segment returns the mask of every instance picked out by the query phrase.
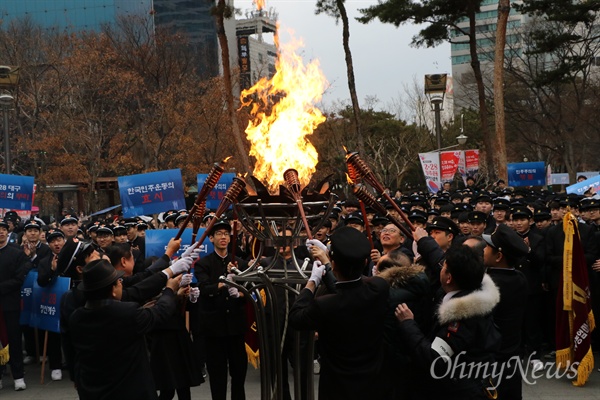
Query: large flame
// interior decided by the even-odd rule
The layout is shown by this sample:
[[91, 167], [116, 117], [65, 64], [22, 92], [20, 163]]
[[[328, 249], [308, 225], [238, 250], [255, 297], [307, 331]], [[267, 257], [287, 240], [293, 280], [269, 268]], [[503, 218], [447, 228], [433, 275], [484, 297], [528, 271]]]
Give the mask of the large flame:
[[255, 5], [258, 11], [259, 11], [265, 8], [265, 5], [266, 1], [264, 0], [253, 0], [253, 2]]
[[313, 105], [319, 102], [328, 83], [320, 69], [318, 59], [304, 65], [301, 58], [294, 50], [303, 45], [299, 40], [280, 47], [280, 53], [276, 62], [276, 72], [272, 79], [263, 78], [252, 87], [242, 92], [241, 99], [244, 106], [252, 105], [251, 119], [245, 131], [251, 144], [250, 155], [256, 157], [256, 162], [253, 175], [264, 183], [271, 193], [277, 193], [279, 185], [284, 182], [283, 173], [288, 169], [294, 169], [298, 171], [300, 183], [304, 186], [308, 184], [318, 162], [318, 154], [315, 148], [307, 138], [319, 124], [325, 121], [325, 116]]

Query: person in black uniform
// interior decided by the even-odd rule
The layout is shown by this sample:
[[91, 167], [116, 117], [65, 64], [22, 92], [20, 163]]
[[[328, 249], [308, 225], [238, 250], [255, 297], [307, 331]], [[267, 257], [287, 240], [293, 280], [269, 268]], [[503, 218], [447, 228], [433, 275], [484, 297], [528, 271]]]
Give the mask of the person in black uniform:
[[436, 312], [436, 320], [431, 334], [427, 335], [420, 330], [409, 307], [404, 303], [397, 306], [396, 311], [400, 332], [415, 366], [421, 374], [422, 380], [418, 383], [422, 394], [417, 398], [438, 399], [488, 399], [485, 391], [489, 384], [482, 368], [472, 370], [464, 377], [451, 372], [456, 369], [460, 371], [460, 364], [480, 363], [484, 364], [494, 362], [494, 355], [500, 346], [501, 338], [493, 320], [492, 312], [500, 300], [499, 291], [489, 276], [485, 274], [480, 258], [469, 247], [460, 245], [449, 248], [439, 279], [445, 295]]
[[[0, 322], [5, 328], [8, 341], [10, 358], [9, 363], [14, 381], [15, 386], [15, 390], [25, 390], [23, 358], [22, 350], [21, 329], [19, 324], [21, 309], [21, 288], [27, 274], [31, 267], [31, 264], [23, 251], [15, 245], [8, 244], [9, 226], [5, 220], [0, 220], [0, 313]], [[1, 379], [4, 368], [3, 365], [0, 369], [0, 379]], [[3, 343], [4, 346], [8, 343]]]
[[487, 268], [487, 272], [500, 291], [500, 301], [493, 311], [494, 320], [502, 336], [502, 345], [496, 355], [496, 361], [507, 363], [502, 378], [497, 388], [499, 399], [522, 399], [522, 383], [518, 365], [514, 362], [508, 363], [510, 359], [520, 358], [523, 352], [522, 334], [523, 328], [523, 323], [529, 291], [528, 282], [524, 274], [515, 268], [520, 258], [527, 256], [529, 249], [525, 242], [515, 231], [503, 224], [498, 226], [492, 235], [485, 234], [481, 236], [487, 244], [484, 250], [484, 263]]
[[227, 374], [228, 370], [231, 377], [231, 400], [245, 400], [245, 391], [244, 387], [247, 369], [247, 359], [244, 336], [246, 328], [245, 297], [236, 288], [230, 287], [219, 281], [219, 277], [228, 275], [233, 267], [245, 270], [244, 261], [236, 256], [236, 261], [232, 262], [227, 250], [230, 241], [231, 227], [227, 220], [219, 220], [212, 227], [208, 237], [214, 246], [214, 252], [196, 261], [195, 266], [195, 273], [200, 291], [200, 297], [198, 303], [198, 313], [195, 319], [194, 341], [199, 340], [204, 337], [206, 349], [206, 362], [209, 378], [212, 400], [225, 400], [227, 392]]
[[335, 293], [315, 297], [315, 292], [322, 279], [326, 266], [319, 261], [314, 262], [309, 280], [297, 297], [290, 311], [289, 320], [292, 327], [299, 330], [316, 330], [319, 334], [321, 365], [319, 385], [319, 399], [388, 399], [390, 382], [386, 382], [387, 374], [383, 372], [384, 360], [384, 350], [383, 335], [389, 289], [388, 283], [380, 277], [364, 277], [360, 275], [369, 261], [370, 245], [366, 237], [360, 231], [347, 227], [342, 227], [334, 232], [331, 237], [331, 268], [337, 280]]

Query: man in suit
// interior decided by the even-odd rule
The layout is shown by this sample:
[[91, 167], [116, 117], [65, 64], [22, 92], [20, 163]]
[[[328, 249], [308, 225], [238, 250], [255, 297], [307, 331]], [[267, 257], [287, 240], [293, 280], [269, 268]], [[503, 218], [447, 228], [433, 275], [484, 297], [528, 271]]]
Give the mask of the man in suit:
[[180, 278], [169, 279], [161, 296], [153, 307], [144, 308], [133, 302], [121, 302], [123, 271], [117, 271], [107, 260], [95, 260], [86, 265], [83, 270], [83, 279], [78, 288], [84, 292], [86, 299], [85, 306], [76, 310], [68, 320], [71, 341], [75, 350], [75, 382], [80, 399], [156, 399], [157, 396], [148, 358], [144, 335], [159, 325], [165, 323], [176, 310], [175, 295], [179, 287]]
[[[9, 224], [4, 220], [0, 220], [0, 328], [5, 328], [7, 337], [3, 340], [3, 346], [9, 345], [10, 365], [16, 391], [25, 390], [23, 358], [22, 350], [21, 329], [19, 325], [21, 305], [21, 288], [31, 265], [25, 253], [17, 246], [9, 243]], [[0, 388], [3, 368], [0, 366]]]
[[315, 297], [315, 291], [321, 281], [326, 266], [315, 260], [309, 280], [298, 296], [290, 311], [289, 322], [293, 328], [301, 330], [315, 330], [319, 332], [319, 349], [321, 356], [321, 366], [319, 388], [319, 399], [341, 398], [346, 399], [383, 399], [389, 397], [389, 382], [385, 382], [385, 375], [383, 371], [384, 353], [383, 334], [389, 288], [388, 282], [379, 277], [362, 277], [361, 274], [367, 263], [370, 253], [370, 244], [364, 235], [356, 229], [344, 227], [335, 231], [331, 238], [331, 268], [337, 280], [336, 293]]

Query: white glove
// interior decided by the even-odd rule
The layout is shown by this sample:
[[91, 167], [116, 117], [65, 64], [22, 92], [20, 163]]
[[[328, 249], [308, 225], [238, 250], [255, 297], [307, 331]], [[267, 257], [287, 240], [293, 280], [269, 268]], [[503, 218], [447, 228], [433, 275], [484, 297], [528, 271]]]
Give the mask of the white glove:
[[190, 269], [193, 262], [193, 261], [192, 257], [188, 256], [189, 257], [183, 257], [174, 262], [169, 268], [170, 268], [173, 274], [173, 276], [176, 276], [184, 272], [188, 272]]
[[314, 246], [318, 248], [327, 253], [328, 250], [326, 245], [321, 242], [320, 240], [314, 239], [307, 239], [306, 243], [306, 247], [310, 250], [310, 247]]
[[200, 293], [200, 291], [198, 287], [192, 287], [189, 292], [188, 297], [191, 303], [196, 303], [199, 297]]
[[237, 298], [239, 297], [239, 292], [237, 288], [233, 287], [229, 287], [228, 289], [229, 295], [230, 297]]
[[228, 275], [227, 273], [226, 279], [229, 281], [233, 281], [233, 277], [237, 275], [234, 273], [229, 273]]
[[377, 264], [374, 264], [372, 268], [372, 276], [376, 276], [379, 275], [379, 272], [377, 268]]
[[179, 285], [181, 287], [189, 286], [193, 279], [193, 274], [185, 274], [183, 275]]
[[[191, 256], [194, 257], [194, 253], [198, 254], [200, 252], [195, 252], [196, 248], [198, 247], [200, 243], [199, 242], [195, 242], [195, 243], [187, 248], [182, 255], [181, 258], [187, 257]], [[195, 256], [198, 257], [198, 255]]]
[[325, 271], [325, 266], [321, 262], [317, 260], [318, 261], [314, 261], [312, 270], [311, 275], [309, 279], [309, 281], [313, 281], [317, 287], [318, 287], [322, 279], [322, 277]]

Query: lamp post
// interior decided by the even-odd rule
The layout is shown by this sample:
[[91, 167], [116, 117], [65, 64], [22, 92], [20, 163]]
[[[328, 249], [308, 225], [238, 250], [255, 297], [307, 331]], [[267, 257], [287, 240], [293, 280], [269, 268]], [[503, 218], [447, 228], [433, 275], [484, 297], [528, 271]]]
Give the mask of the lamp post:
[[424, 90], [435, 116], [435, 129], [437, 141], [437, 150], [441, 149], [441, 112], [443, 109], [443, 103], [446, 91], [447, 74], [432, 74], [428, 75], [425, 75], [425, 83]]
[[6, 174], [11, 174], [12, 170], [12, 164], [10, 155], [9, 132], [9, 111], [13, 109], [14, 102], [14, 98], [10, 92], [15, 89], [18, 83], [19, 77], [19, 69], [15, 67], [5, 66], [0, 66], [0, 89], [4, 91], [0, 95], [0, 106], [4, 112], [4, 156]]

